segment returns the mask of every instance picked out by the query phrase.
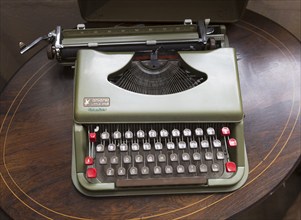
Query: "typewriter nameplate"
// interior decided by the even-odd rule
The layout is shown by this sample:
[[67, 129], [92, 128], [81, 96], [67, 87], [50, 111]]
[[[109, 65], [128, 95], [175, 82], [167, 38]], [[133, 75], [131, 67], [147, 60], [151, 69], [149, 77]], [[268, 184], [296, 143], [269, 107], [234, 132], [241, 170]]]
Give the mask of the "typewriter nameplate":
[[83, 102], [83, 106], [86, 107], [109, 107], [110, 105], [110, 98], [108, 97], [84, 97]]

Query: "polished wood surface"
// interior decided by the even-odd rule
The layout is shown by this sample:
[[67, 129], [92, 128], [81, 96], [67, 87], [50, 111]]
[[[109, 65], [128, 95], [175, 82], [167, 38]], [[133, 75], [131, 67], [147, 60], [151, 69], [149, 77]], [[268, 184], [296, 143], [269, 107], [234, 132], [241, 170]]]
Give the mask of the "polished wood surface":
[[0, 136], [1, 206], [13, 219], [53, 219], [224, 219], [244, 210], [273, 192], [292, 172], [300, 159], [300, 42], [278, 25], [254, 13], [247, 11], [243, 19], [238, 23], [230, 25], [227, 30], [231, 45], [237, 50], [245, 118], [245, 136], [250, 168], [248, 180], [242, 188], [231, 193], [179, 195], [111, 197], [107, 198], [92, 198], [81, 195], [73, 186], [71, 180], [71, 159], [73, 71], [47, 59], [44, 50], [38, 53], [22, 67], [1, 94], [0, 126]]

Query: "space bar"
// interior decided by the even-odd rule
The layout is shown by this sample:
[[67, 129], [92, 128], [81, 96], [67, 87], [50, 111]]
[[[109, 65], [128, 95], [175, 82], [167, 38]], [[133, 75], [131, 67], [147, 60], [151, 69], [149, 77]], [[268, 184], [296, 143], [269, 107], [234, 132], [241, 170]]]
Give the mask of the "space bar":
[[175, 185], [203, 185], [207, 183], [207, 178], [203, 177], [180, 177], [176, 178], [172, 177], [174, 178], [162, 178], [142, 179], [117, 179], [116, 182], [116, 187], [137, 187], [142, 186], [140, 187], [147, 186], [163, 186], [170, 185], [168, 186]]

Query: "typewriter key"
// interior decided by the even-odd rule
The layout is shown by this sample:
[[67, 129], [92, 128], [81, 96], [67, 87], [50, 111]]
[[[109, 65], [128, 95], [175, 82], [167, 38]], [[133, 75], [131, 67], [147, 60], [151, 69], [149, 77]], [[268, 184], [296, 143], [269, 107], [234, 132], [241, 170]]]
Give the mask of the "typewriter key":
[[223, 127], [221, 130], [221, 135], [224, 136], [230, 136], [230, 129], [227, 127]]
[[139, 144], [137, 143], [133, 143], [131, 146], [132, 151], [139, 151]]
[[193, 154], [193, 160], [198, 161], [202, 158], [201, 157], [200, 153], [196, 152], [194, 153]]
[[128, 151], [128, 145], [126, 143], [122, 143], [120, 146], [120, 151], [124, 152], [127, 151]]
[[195, 135], [198, 136], [203, 136], [203, 132], [202, 128], [196, 128], [195, 131]]
[[170, 150], [174, 150], [175, 148], [175, 144], [172, 142], [168, 142], [167, 145], [167, 149]]
[[116, 130], [113, 134], [113, 138], [116, 139], [120, 139], [121, 137], [121, 132], [117, 131]]
[[201, 143], [201, 147], [204, 148], [209, 148], [209, 144], [208, 140], [202, 140]]
[[151, 144], [147, 142], [143, 143], [143, 148], [146, 152], [147, 151], [151, 150]]
[[152, 154], [148, 154], [147, 157], [147, 162], [149, 162], [150, 163], [155, 161], [154, 155]]
[[186, 128], [185, 130], [184, 128], [183, 135], [186, 137], [190, 137], [191, 135], [191, 130]]
[[179, 173], [180, 174], [185, 172], [185, 169], [183, 165], [178, 165], [177, 168], [177, 173]]
[[173, 162], [178, 161], [178, 155], [176, 153], [172, 153], [171, 155], [170, 153], [170, 160]]
[[178, 148], [181, 149], [186, 149], [186, 142], [182, 141], [181, 140], [178, 144]]
[[104, 152], [104, 147], [105, 149], [104, 145], [100, 144], [99, 143], [96, 147], [96, 152]]
[[149, 168], [145, 166], [144, 165], [141, 169], [141, 174], [146, 175], [150, 174], [149, 173]]
[[105, 156], [100, 156], [99, 161], [100, 164], [102, 165], [107, 164], [107, 157]]
[[131, 162], [131, 156], [129, 155], [125, 155], [123, 158], [123, 162], [126, 164], [130, 164]]
[[213, 159], [213, 155], [212, 152], [206, 152], [205, 155], [205, 159], [208, 160], [212, 160]]
[[161, 142], [156, 142], [155, 145], [155, 149], [158, 150], [162, 150], [163, 146]]
[[211, 136], [214, 135], [215, 135], [215, 131], [214, 128], [210, 127], [208, 127], [207, 130], [207, 134]]
[[213, 146], [216, 147], [221, 147], [221, 141], [217, 139], [216, 138], [213, 142]]
[[105, 131], [105, 133], [104, 131], [101, 135], [101, 139], [106, 140], [108, 140], [110, 136], [110, 134], [109, 133]]
[[84, 163], [86, 164], [84, 165], [91, 165], [95, 162], [94, 161], [93, 157], [89, 156], [85, 157]]
[[158, 155], [158, 161], [161, 162], [166, 162], [166, 155], [161, 153]]
[[190, 155], [187, 153], [183, 153], [182, 156], [182, 160], [185, 161], [189, 161], [190, 159]]
[[137, 175], [138, 171], [139, 170], [135, 167], [131, 167], [130, 170], [130, 175]]
[[118, 157], [114, 155], [114, 157], [113, 155], [110, 159], [110, 163], [113, 164], [118, 164], [119, 158]]
[[119, 167], [118, 170], [118, 175], [121, 176], [125, 175], [125, 168], [123, 167]]
[[133, 133], [132, 132], [128, 130], [128, 131], [125, 132], [125, 138], [128, 139], [132, 139], [133, 137]]
[[114, 169], [112, 168], [108, 168], [106, 172], [107, 176], [114, 176]]
[[179, 137], [180, 135], [180, 131], [177, 129], [173, 129], [172, 132], [172, 136], [175, 137]]
[[161, 171], [161, 167], [159, 166], [155, 166], [154, 169], [154, 174], [158, 175], [162, 173]]
[[169, 165], [165, 166], [165, 173], [168, 174], [172, 174], [173, 172], [173, 167]]
[[152, 130], [149, 131], [149, 137], [152, 138], [156, 138], [157, 136], [157, 132], [156, 131], [152, 129]]
[[206, 164], [201, 164], [200, 167], [200, 172], [202, 173], [206, 173], [208, 171], [207, 166]]
[[216, 153], [217, 159], [221, 160], [224, 159], [224, 152], [220, 151], [219, 151]]
[[136, 155], [135, 158], [135, 162], [138, 163], [142, 163], [143, 161], [143, 156], [141, 155]]
[[168, 137], [169, 134], [167, 130], [163, 129], [160, 131], [160, 136], [163, 137]]
[[195, 149], [199, 146], [198, 145], [196, 141], [190, 141], [190, 143], [189, 144], [191, 149]]
[[108, 145], [108, 151], [111, 152], [117, 151], [116, 150], [116, 145], [112, 143]]
[[218, 172], [219, 170], [219, 164], [215, 163], [213, 163], [211, 167], [213, 172]]
[[188, 167], [189, 174], [190, 173], [196, 173], [196, 166], [192, 164], [191, 163]]
[[137, 138], [144, 138], [145, 136], [145, 134], [143, 130], [138, 130], [137, 133]]

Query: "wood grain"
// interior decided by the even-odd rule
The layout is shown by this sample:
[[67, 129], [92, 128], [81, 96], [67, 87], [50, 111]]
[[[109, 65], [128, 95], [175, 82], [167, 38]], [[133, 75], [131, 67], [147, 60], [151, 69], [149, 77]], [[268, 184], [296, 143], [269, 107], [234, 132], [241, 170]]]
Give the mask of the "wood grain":
[[247, 11], [242, 21], [227, 27], [231, 46], [237, 49], [245, 118], [245, 135], [250, 168], [249, 181], [240, 189], [231, 193], [151, 196], [137, 196], [106, 198], [91, 198], [81, 195], [73, 186], [71, 180], [71, 159], [73, 72], [59, 65], [54, 61], [48, 61], [45, 55], [45, 51], [41, 51], [22, 67], [0, 96], [0, 135], [1, 207], [14, 219], [50, 219], [214, 219], [225, 219], [247, 208], [267, 196], [291, 174], [300, 159], [300, 43], [280, 26], [257, 14]]

